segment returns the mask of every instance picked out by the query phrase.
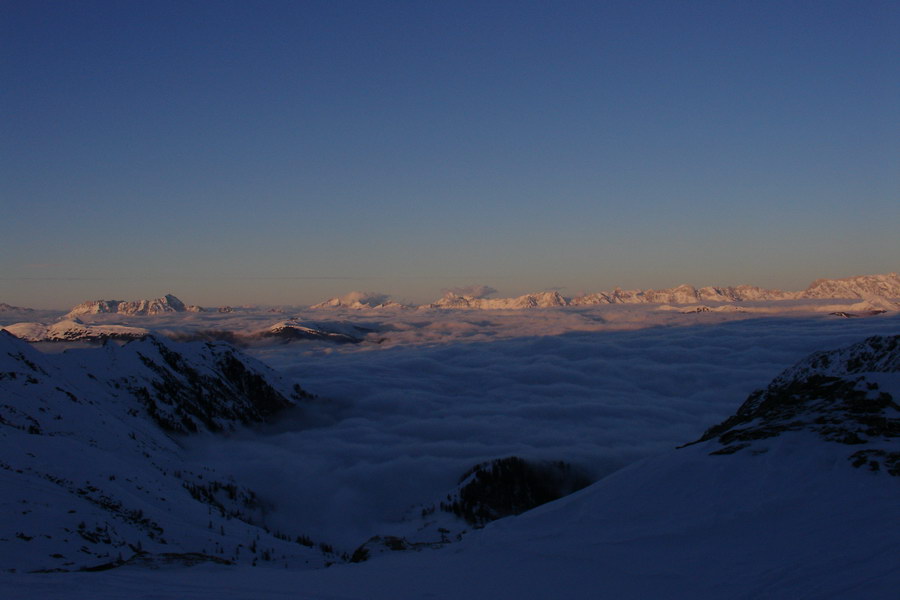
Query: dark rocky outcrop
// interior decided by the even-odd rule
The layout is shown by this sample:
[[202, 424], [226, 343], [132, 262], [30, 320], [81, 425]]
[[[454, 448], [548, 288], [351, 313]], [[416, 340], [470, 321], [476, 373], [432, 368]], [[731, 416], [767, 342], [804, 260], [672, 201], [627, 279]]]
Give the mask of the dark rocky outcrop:
[[507, 516], [516, 515], [584, 488], [592, 482], [588, 478], [563, 461], [545, 462], [532, 462], [514, 456], [478, 464], [465, 473], [460, 480], [459, 487], [440, 504], [440, 509], [462, 518], [471, 525], [479, 527], [491, 521]]
[[295, 341], [321, 341], [339, 344], [356, 344], [363, 341], [363, 336], [371, 330], [357, 327], [347, 324], [339, 324], [331, 326], [294, 320], [288, 320], [276, 324], [264, 330], [254, 333], [255, 338], [270, 340], [279, 340], [285, 343]]
[[292, 406], [298, 400], [311, 397], [298, 386], [288, 393], [278, 389], [271, 380], [276, 376], [269, 369], [245, 356], [228, 344], [220, 343], [197, 344], [200, 351], [190, 356], [180, 353], [174, 345], [149, 335], [146, 339], [122, 347], [121, 352], [134, 352], [155, 377], [139, 380], [140, 385], [128, 381], [126, 385], [142, 403], [154, 421], [169, 432], [192, 433], [202, 429], [213, 431], [231, 429], [237, 424], [261, 423], [279, 411]]

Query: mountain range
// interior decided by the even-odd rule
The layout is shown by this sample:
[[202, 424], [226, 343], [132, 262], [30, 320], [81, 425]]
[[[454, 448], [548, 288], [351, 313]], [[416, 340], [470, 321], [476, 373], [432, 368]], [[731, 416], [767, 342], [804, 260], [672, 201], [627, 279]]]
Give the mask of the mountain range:
[[[721, 287], [711, 286], [698, 288], [686, 284], [667, 289], [623, 290], [619, 288], [609, 291], [566, 297], [555, 291], [535, 292], [512, 298], [490, 298], [482, 295], [448, 292], [437, 301], [416, 307], [422, 309], [516, 309], [617, 304], [691, 304], [709, 302], [725, 303], [817, 299], [900, 299], [900, 274], [865, 275], [839, 279], [818, 279], [802, 291], [784, 291], [747, 285]], [[315, 309], [373, 309], [396, 308], [400, 305], [388, 301], [388, 295], [354, 292], [344, 297], [331, 299], [309, 307]]]
[[[391, 300], [388, 294], [356, 291], [309, 306], [313, 310], [376, 310], [423, 309], [516, 310], [520, 309], [621, 304], [668, 304], [685, 305], [709, 302], [724, 303], [794, 300], [849, 299], [881, 301], [878, 308], [898, 309], [900, 297], [900, 276], [896, 272], [886, 274], [864, 275], [838, 279], [817, 279], [803, 291], [785, 291], [748, 285], [695, 287], [685, 284], [670, 288], [625, 290], [618, 288], [612, 290], [567, 297], [556, 291], [534, 292], [511, 298], [492, 298], [485, 294], [448, 291], [439, 300], [419, 306], [407, 305]], [[208, 310], [196, 305], [186, 305], [174, 295], [168, 294], [159, 298], [128, 301], [116, 300], [90, 300], [77, 305], [59, 319], [72, 320], [84, 315], [119, 314], [130, 316], [142, 316], [186, 312], [201, 312]], [[0, 312], [25, 314], [34, 310], [0, 303]], [[235, 310], [229, 307], [221, 307], [213, 311], [229, 313]], [[492, 293], [493, 288], [481, 287]]]

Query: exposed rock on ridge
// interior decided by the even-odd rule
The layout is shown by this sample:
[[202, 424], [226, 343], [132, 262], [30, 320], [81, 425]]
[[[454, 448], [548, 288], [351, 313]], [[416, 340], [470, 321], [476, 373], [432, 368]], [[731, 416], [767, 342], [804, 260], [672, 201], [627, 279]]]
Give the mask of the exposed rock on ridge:
[[708, 302], [731, 302], [785, 300], [798, 298], [800, 293], [765, 289], [754, 286], [716, 287], [710, 286], [699, 288], [684, 284], [673, 288], [658, 290], [622, 290], [617, 288], [611, 292], [600, 292], [571, 299], [570, 305], [627, 304], [658, 303], [663, 304], [690, 304]]
[[131, 343], [46, 355], [6, 332], [0, 332], [0, 511], [15, 518], [0, 520], [0, 571], [51, 571], [96, 570], [128, 564], [163, 564], [205, 562], [254, 564], [275, 559], [302, 568], [308, 565], [321, 566], [328, 558], [301, 532], [272, 532], [264, 526], [264, 503], [252, 490], [208, 467], [186, 462], [179, 434], [221, 431], [260, 421], [308, 396], [298, 388], [292, 389], [269, 368], [223, 344], [178, 344], [150, 337]]
[[422, 308], [489, 309], [511, 309], [540, 308], [566, 306], [569, 302], [557, 292], [540, 292], [528, 294], [514, 298], [487, 298], [449, 293], [434, 303], [425, 306]]
[[812, 432], [825, 441], [850, 445], [855, 449], [848, 456], [854, 466], [867, 465], [873, 472], [883, 469], [892, 475], [900, 476], [900, 407], [895, 398], [900, 386], [900, 336], [874, 336], [854, 345], [834, 351], [818, 352], [783, 372], [765, 389], [752, 393], [733, 416], [706, 431], [698, 442], [716, 440], [722, 446], [712, 454], [730, 454], [747, 449], [754, 453], [767, 452], [766, 441], [788, 432]]
[[900, 276], [896, 273], [858, 276], [840, 279], [819, 279], [813, 282], [801, 295], [805, 298], [858, 298], [862, 299], [875, 298], [900, 298]]
[[[113, 362], [127, 361], [135, 354], [147, 369], [153, 373], [152, 379], [130, 376], [121, 380], [124, 386], [139, 399], [153, 420], [165, 430], [181, 433], [192, 433], [202, 429], [213, 431], [233, 429], [235, 425], [261, 422], [277, 412], [293, 405], [295, 401], [308, 396], [298, 388], [294, 388], [291, 400], [269, 382], [275, 375], [266, 367], [223, 343], [205, 343], [190, 360], [174, 349], [172, 344], [151, 336], [122, 348], [110, 347]], [[126, 354], [121, 359], [117, 354]]]
[[507, 516], [520, 514], [531, 509], [579, 490], [589, 485], [591, 481], [564, 462], [532, 462], [513, 456], [476, 465], [463, 475], [456, 491], [449, 495], [440, 505], [441, 509], [462, 518], [471, 525], [480, 527], [491, 521]]
[[293, 319], [289, 319], [257, 332], [251, 337], [266, 339], [275, 339], [287, 342], [300, 340], [317, 341], [323, 341], [341, 344], [354, 344], [362, 342], [364, 336], [371, 331], [348, 323], [335, 323], [323, 324]]
[[198, 312], [203, 310], [199, 307], [186, 305], [174, 295], [168, 294], [160, 298], [131, 301], [111, 300], [103, 300], [87, 301], [76, 306], [62, 318], [69, 319], [80, 315], [93, 314], [116, 313], [132, 316], [139, 315], [153, 315], [174, 312]]

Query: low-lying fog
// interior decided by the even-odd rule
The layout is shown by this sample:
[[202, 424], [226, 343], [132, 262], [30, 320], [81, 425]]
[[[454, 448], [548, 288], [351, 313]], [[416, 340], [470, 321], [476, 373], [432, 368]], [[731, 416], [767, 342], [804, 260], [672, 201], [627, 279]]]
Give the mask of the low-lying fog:
[[[542, 322], [558, 327], [585, 315], [562, 311], [529, 311], [516, 314], [445, 314], [418, 328], [440, 325], [444, 344], [429, 335], [426, 343], [327, 346], [302, 342], [248, 347], [246, 351], [276, 368], [320, 398], [259, 431], [242, 433], [224, 443], [217, 439], [193, 445], [194, 459], [232, 474], [273, 504], [270, 525], [308, 534], [350, 550], [372, 535], [405, 532], [401, 521], [445, 496], [465, 470], [479, 461], [512, 455], [571, 462], [598, 478], [628, 463], [695, 439], [709, 426], [732, 414], [750, 392], [767, 384], [779, 372], [813, 351], [841, 346], [871, 335], [900, 332], [900, 316], [882, 316], [865, 319], [807, 318], [756, 318], [723, 322], [722, 315], [679, 315], [682, 326], [657, 326], [634, 330], [572, 331], [555, 335], [533, 335]], [[469, 326], [502, 333], [495, 342], [467, 334]], [[409, 318], [381, 328], [386, 331], [417, 327]], [[609, 315], [593, 314], [602, 328]]]

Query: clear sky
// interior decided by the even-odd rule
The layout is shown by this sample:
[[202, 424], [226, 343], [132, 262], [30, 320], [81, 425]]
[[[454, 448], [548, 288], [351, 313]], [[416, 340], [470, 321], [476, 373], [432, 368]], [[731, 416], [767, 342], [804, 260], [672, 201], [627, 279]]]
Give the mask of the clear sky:
[[900, 2], [439, 2], [1, 1], [0, 6], [0, 240], [0, 301], [34, 307], [65, 307], [86, 299], [155, 297], [170, 292], [193, 304], [310, 303], [357, 289], [388, 292], [400, 299], [421, 302], [438, 297], [443, 287], [486, 283], [505, 296], [559, 287], [565, 295], [613, 288], [746, 283], [800, 290], [813, 279], [899, 270], [900, 257]]

